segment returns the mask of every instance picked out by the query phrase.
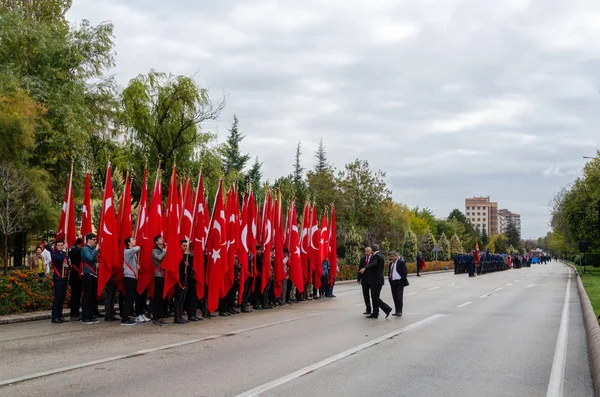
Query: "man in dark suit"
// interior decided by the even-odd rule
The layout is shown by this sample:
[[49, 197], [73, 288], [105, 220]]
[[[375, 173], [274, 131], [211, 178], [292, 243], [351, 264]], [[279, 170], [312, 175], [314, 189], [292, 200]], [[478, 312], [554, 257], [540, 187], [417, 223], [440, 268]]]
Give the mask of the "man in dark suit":
[[386, 318], [389, 316], [392, 310], [390, 306], [385, 303], [380, 297], [381, 290], [384, 284], [384, 264], [385, 260], [383, 256], [379, 251], [378, 245], [374, 244], [370, 247], [374, 252], [370, 259], [368, 264], [360, 271], [363, 275], [363, 277], [369, 286], [372, 300], [373, 311], [371, 315], [366, 318], [378, 318], [380, 307], [386, 314]]
[[393, 315], [398, 317], [402, 317], [404, 287], [408, 285], [406, 262], [404, 261], [395, 250], [390, 253], [391, 259], [389, 277], [390, 285], [395, 307], [395, 311]]
[[362, 314], [366, 315], [370, 315], [372, 310], [371, 308], [370, 291], [369, 293], [370, 288], [362, 274], [361, 271], [369, 262], [372, 255], [372, 251], [370, 247], [365, 247], [365, 256], [361, 258], [359, 268], [359, 272], [357, 278], [357, 282], [362, 285], [362, 289], [364, 301], [366, 306], [366, 311]]

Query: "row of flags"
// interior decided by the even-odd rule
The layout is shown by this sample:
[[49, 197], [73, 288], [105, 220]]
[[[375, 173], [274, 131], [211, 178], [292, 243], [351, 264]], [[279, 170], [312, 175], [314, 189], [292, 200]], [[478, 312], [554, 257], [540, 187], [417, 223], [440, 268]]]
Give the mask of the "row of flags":
[[[161, 266], [165, 280], [165, 297], [179, 282], [179, 266], [184, 254], [179, 246], [182, 240], [188, 241], [194, 256], [193, 265], [198, 300], [204, 298], [206, 288], [209, 311], [216, 311], [220, 297], [224, 298], [235, 282], [235, 257], [240, 264], [239, 300], [241, 304], [245, 281], [250, 277], [260, 278], [260, 292], [264, 292], [273, 275], [275, 295], [280, 296], [288, 274], [300, 294], [308, 283], [320, 289], [324, 273], [323, 261], [327, 259], [330, 265], [328, 282], [333, 283], [337, 274], [337, 247], [335, 210], [332, 205], [330, 214], [323, 214], [319, 222], [316, 205], [305, 204], [300, 226], [295, 201], [284, 212], [280, 191], [275, 195], [268, 191], [261, 206], [257, 203], [253, 191], [241, 197], [235, 185], [225, 193], [221, 179], [215, 198], [213, 210], [210, 214], [201, 171], [195, 188], [190, 179], [184, 179], [179, 187], [175, 164], [172, 171], [164, 214], [162, 186], [158, 168], [150, 201], [148, 201], [147, 170], [144, 175], [136, 225], [132, 225], [131, 177], [127, 174], [117, 213], [113, 197], [111, 166], [109, 162], [107, 169], [103, 200], [98, 229], [98, 240], [100, 248], [98, 275], [98, 297], [111, 277], [124, 291], [123, 274], [124, 239], [133, 235], [140, 249], [137, 291], [141, 294], [146, 290], [151, 297], [154, 291], [154, 267], [152, 256], [155, 236], [162, 235], [166, 245], [166, 254]], [[64, 200], [56, 239], [63, 239], [69, 248], [74, 244], [77, 237], [72, 184], [73, 170], [71, 170]], [[92, 231], [90, 175], [86, 172], [80, 233], [84, 237]], [[262, 271], [258, 271], [256, 264], [256, 246], [261, 244], [264, 254]], [[287, 248], [289, 254], [287, 275], [284, 262], [284, 252]], [[274, 259], [272, 275], [270, 258], [272, 250]]]

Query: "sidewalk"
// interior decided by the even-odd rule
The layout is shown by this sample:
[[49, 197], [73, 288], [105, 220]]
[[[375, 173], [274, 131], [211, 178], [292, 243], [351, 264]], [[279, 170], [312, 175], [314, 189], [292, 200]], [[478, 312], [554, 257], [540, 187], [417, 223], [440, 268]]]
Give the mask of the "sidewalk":
[[[17, 323], [41, 320], [51, 320], [51, 310], [47, 311], [41, 311], [10, 315], [0, 316], [0, 325]], [[422, 272], [421, 275], [431, 274], [446, 273], [453, 272], [453, 268], [446, 271], [445, 270], [426, 272]], [[345, 280], [336, 282], [336, 285], [342, 285], [347, 284], [356, 283], [356, 280]], [[64, 309], [63, 312], [64, 317], [69, 317], [70, 309]], [[99, 306], [99, 310], [102, 315], [104, 312], [104, 306]], [[412, 273], [407, 276], [412, 277], [416, 276], [416, 273]]]

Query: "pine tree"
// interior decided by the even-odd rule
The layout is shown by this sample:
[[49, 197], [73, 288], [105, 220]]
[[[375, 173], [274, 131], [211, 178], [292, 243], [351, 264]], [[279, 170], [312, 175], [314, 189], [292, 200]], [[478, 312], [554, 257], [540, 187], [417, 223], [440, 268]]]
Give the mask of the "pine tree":
[[417, 237], [414, 232], [410, 229], [408, 229], [405, 240], [403, 248], [403, 256], [406, 262], [416, 262], [416, 257], [418, 250], [418, 241]]
[[294, 169], [292, 176], [293, 183], [294, 187], [294, 193], [296, 200], [296, 202], [300, 208], [303, 206], [305, 201], [307, 197], [307, 186], [304, 180], [304, 169], [301, 164], [301, 142], [298, 143], [296, 150], [295, 160], [293, 165]]
[[485, 248], [489, 242], [489, 237], [487, 233], [485, 225], [484, 224], [481, 234], [480, 241], [482, 245], [482, 248]]
[[438, 259], [442, 261], [446, 261], [450, 260], [451, 256], [450, 243], [445, 234], [446, 233], [442, 233], [438, 241], [440, 246], [440, 251], [438, 254]]
[[302, 183], [303, 179], [304, 168], [301, 165], [301, 142], [298, 142], [295, 159], [294, 166], [293, 180], [295, 185], [299, 185]]
[[506, 235], [507, 243], [508, 245], [512, 245], [514, 247], [518, 247], [520, 246], [521, 238], [520, 234], [518, 230], [512, 221], [511, 219], [507, 225], [507, 229], [505, 235]]
[[463, 246], [461, 241], [457, 234], [455, 234], [451, 237], [450, 244], [450, 252], [452, 257], [454, 257], [457, 253], [462, 252], [464, 252]]
[[331, 168], [327, 160], [326, 153], [323, 143], [323, 139], [321, 138], [318, 149], [315, 155], [316, 159], [317, 157], [317, 162], [315, 166], [315, 172], [318, 173], [322, 173], [327, 172], [331, 170]]
[[262, 163], [259, 159], [257, 155], [254, 163], [248, 172], [246, 178], [246, 184], [250, 184], [254, 192], [258, 192], [261, 187], [262, 171], [261, 172]]
[[431, 261], [435, 259], [434, 249], [436, 242], [435, 238], [428, 228], [422, 240], [422, 250], [423, 258], [427, 261]]
[[222, 146], [220, 151], [222, 163], [222, 169], [225, 177], [234, 176], [238, 179], [241, 175], [250, 157], [249, 153], [242, 155], [240, 148], [240, 144], [245, 136], [240, 133], [238, 127], [239, 122], [238, 118], [234, 115], [232, 126], [228, 131], [230, 132], [225, 143]]

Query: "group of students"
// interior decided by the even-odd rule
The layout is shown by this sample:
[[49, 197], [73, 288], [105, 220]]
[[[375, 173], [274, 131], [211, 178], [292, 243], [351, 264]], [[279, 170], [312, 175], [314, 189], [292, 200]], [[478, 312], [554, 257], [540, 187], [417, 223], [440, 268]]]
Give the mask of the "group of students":
[[[174, 292], [164, 297], [165, 276], [162, 263], [166, 255], [166, 248], [162, 235], [156, 235], [153, 240], [152, 260], [154, 265], [153, 295], [149, 300], [147, 290], [140, 294], [137, 290], [138, 274], [138, 255], [140, 248], [132, 236], [124, 240], [122, 288], [114, 277], [108, 280], [105, 291], [105, 321], [121, 321], [121, 325], [130, 326], [145, 322], [160, 326], [165, 325], [168, 318], [173, 317], [175, 325], [215, 317], [207, 307], [208, 286], [204, 283], [204, 294], [199, 294], [193, 263], [194, 257], [187, 240], [181, 240], [182, 259], [179, 265], [179, 281], [175, 285]], [[98, 323], [100, 316], [96, 291], [98, 287], [97, 258], [100, 251], [95, 233], [85, 235], [85, 245], [82, 238], [78, 238], [74, 246], [67, 248], [62, 240], [56, 240], [54, 249], [47, 243], [37, 248], [31, 266], [43, 277], [44, 256], [49, 256], [54, 286], [54, 297], [51, 322], [58, 324], [70, 321], [63, 317], [63, 309], [67, 291], [67, 286], [71, 286], [70, 309], [70, 320], [90, 324]], [[227, 316], [261, 310], [313, 299], [334, 298], [333, 291], [334, 282], [329, 280], [330, 265], [327, 259], [322, 262], [323, 273], [319, 290], [307, 282], [301, 295], [290, 280], [288, 267], [289, 251], [284, 250], [284, 261], [286, 277], [277, 296], [272, 278], [261, 292], [261, 278], [251, 276], [261, 274], [267, 257], [272, 268], [274, 260], [274, 252], [267, 256], [258, 244], [255, 258], [250, 254], [247, 272], [250, 276], [245, 281], [240, 305], [235, 304], [239, 301], [241, 263], [235, 258], [234, 283], [223, 298], [219, 299], [218, 316]], [[117, 293], [120, 318], [116, 316], [115, 307]]]

